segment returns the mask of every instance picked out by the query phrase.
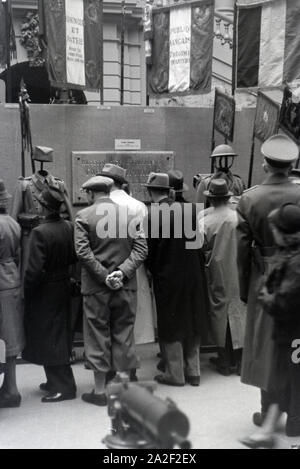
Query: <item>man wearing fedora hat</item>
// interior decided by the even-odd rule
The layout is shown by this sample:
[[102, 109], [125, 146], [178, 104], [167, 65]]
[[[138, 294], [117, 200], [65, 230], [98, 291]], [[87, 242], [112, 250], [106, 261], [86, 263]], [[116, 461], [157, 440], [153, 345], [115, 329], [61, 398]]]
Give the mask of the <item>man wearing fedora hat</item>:
[[244, 348], [241, 374], [243, 383], [258, 387], [261, 391], [261, 413], [255, 413], [253, 417], [255, 425], [261, 425], [269, 407], [275, 399], [272, 376], [275, 365], [274, 360], [274, 344], [272, 340], [272, 318], [264, 313], [262, 306], [258, 298], [258, 293], [275, 260], [275, 242], [268, 218], [269, 214], [284, 203], [298, 203], [300, 199], [300, 186], [292, 183], [289, 177], [293, 162], [297, 160], [299, 153], [298, 147], [290, 138], [283, 134], [277, 134], [265, 141], [261, 148], [261, 152], [264, 157], [263, 167], [267, 175], [262, 184], [246, 191], [240, 199], [237, 209], [239, 220], [237, 229], [238, 241], [238, 259], [240, 290], [241, 299], [247, 303], [247, 315]]
[[[164, 373], [155, 377], [158, 382], [165, 385], [182, 386], [187, 382], [195, 387], [200, 385], [200, 336], [204, 317], [207, 315], [208, 305], [207, 291], [204, 268], [204, 259], [198, 245], [192, 249], [187, 248], [186, 230], [182, 229], [180, 236], [178, 236], [174, 227], [180, 225], [183, 229], [187, 219], [191, 226], [189, 228], [196, 231], [197, 222], [196, 207], [192, 204], [190, 214], [184, 202], [174, 202], [169, 199], [170, 183], [169, 174], [159, 173], [150, 173], [146, 186], [153, 202], [149, 216], [148, 239], [149, 254], [147, 261], [148, 269], [152, 275], [157, 309], [157, 318], [158, 336], [165, 368]], [[181, 182], [175, 186], [181, 192], [183, 186]], [[182, 179], [179, 173], [175, 173], [176, 178]], [[168, 233], [167, 237], [163, 233]]]
[[70, 363], [72, 334], [71, 329], [71, 317], [70, 304], [71, 300], [70, 267], [75, 264], [76, 260], [73, 237], [73, 225], [60, 216], [61, 206], [64, 201], [61, 192], [52, 188], [45, 188], [39, 196], [39, 202], [43, 208], [42, 213], [43, 217], [39, 225], [31, 231], [29, 242], [29, 255], [25, 270], [24, 282], [25, 296], [25, 320], [26, 346], [23, 353], [24, 360], [44, 367], [47, 381], [40, 385], [40, 389], [48, 394], [42, 399], [42, 403], [52, 403], [76, 398], [76, 385]]
[[175, 197], [175, 201], [180, 202], [185, 202], [185, 200], [183, 196], [183, 193], [188, 191], [190, 189], [184, 181], [184, 178], [182, 172], [178, 170], [170, 170], [168, 173], [170, 186], [171, 188], [174, 192]]
[[237, 263], [237, 246], [236, 229], [238, 221], [237, 213], [230, 208], [229, 200], [233, 193], [229, 191], [226, 181], [222, 179], [216, 179], [211, 181], [209, 189], [203, 193], [209, 199], [212, 210], [208, 213], [203, 212], [199, 214], [199, 224], [203, 246], [206, 258], [206, 266], [208, 281], [210, 304], [210, 318], [214, 341], [218, 348], [218, 357], [211, 360], [216, 366], [219, 373], [226, 376], [230, 375], [234, 369], [239, 372], [241, 361], [241, 352], [243, 347], [246, 309], [240, 299]]
[[19, 271], [19, 254], [21, 234], [20, 228], [16, 221], [8, 215], [8, 202], [11, 197], [5, 187], [4, 182], [0, 179], [0, 236], [1, 240], [0, 247], [0, 338], [2, 342], [1, 350], [4, 355], [0, 361], [6, 363], [3, 365], [4, 377], [2, 386], [0, 389], [0, 408], [11, 407], [19, 407], [21, 402], [21, 397], [19, 393], [16, 381], [16, 358], [22, 351], [25, 344], [24, 340], [23, 311], [21, 299], [21, 281]]
[[[84, 314], [84, 342], [86, 359], [90, 367], [94, 372], [95, 387], [92, 392], [83, 394], [82, 398], [85, 402], [99, 406], [105, 406], [107, 402], [105, 391], [105, 385], [107, 376], [112, 370], [116, 372], [118, 380], [129, 380], [130, 372], [138, 367], [138, 360], [136, 354], [134, 340], [134, 327], [136, 312], [136, 292], [137, 288], [136, 271], [145, 259], [147, 255], [147, 245], [144, 233], [139, 223], [137, 229], [134, 233], [128, 228], [135, 216], [130, 215], [127, 209], [115, 203], [110, 197], [110, 192], [114, 181], [106, 176], [97, 176], [90, 179], [83, 185], [83, 189], [87, 191], [90, 202], [90, 206], [82, 210], [77, 214], [75, 224], [75, 245], [77, 254], [82, 266], [82, 287]], [[100, 229], [104, 224], [109, 232], [102, 234]]]

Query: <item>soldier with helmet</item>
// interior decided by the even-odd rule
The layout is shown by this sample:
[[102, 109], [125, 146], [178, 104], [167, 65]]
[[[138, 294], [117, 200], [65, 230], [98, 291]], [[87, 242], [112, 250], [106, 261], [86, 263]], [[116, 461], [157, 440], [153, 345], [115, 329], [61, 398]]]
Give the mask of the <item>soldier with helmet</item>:
[[233, 193], [234, 196], [241, 196], [246, 187], [245, 183], [240, 176], [232, 173], [231, 169], [234, 163], [234, 159], [238, 156], [231, 146], [223, 144], [216, 147], [210, 157], [212, 161], [214, 169], [214, 174], [201, 178], [201, 175], [196, 176], [197, 181], [195, 183], [197, 192], [196, 197], [196, 203], [206, 203], [206, 198], [204, 194], [205, 191], [209, 190], [210, 182], [214, 179], [222, 179], [226, 180], [229, 191]]
[[274, 343], [272, 339], [272, 319], [269, 315], [264, 313], [262, 305], [258, 298], [265, 279], [274, 264], [276, 251], [275, 242], [268, 217], [271, 212], [285, 203], [300, 203], [300, 187], [288, 178], [293, 164], [298, 158], [298, 147], [290, 138], [282, 134], [271, 136], [262, 146], [261, 151], [264, 158], [263, 167], [266, 173], [266, 178], [262, 184], [245, 191], [240, 200], [237, 209], [239, 220], [237, 229], [238, 243], [238, 262], [241, 299], [247, 304], [247, 316], [241, 378], [243, 383], [258, 387], [261, 391], [261, 412], [254, 414], [253, 420], [256, 425], [261, 426], [271, 405], [275, 403], [277, 394], [275, 389], [273, 376], [276, 371], [276, 362], [274, 358]]

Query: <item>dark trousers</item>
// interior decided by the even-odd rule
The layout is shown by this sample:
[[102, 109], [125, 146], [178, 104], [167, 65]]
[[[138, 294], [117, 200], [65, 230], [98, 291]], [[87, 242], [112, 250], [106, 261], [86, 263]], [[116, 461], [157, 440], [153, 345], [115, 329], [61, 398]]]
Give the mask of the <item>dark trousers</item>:
[[200, 339], [190, 339], [188, 340], [180, 341], [169, 343], [160, 341], [160, 346], [162, 354], [162, 358], [165, 365], [165, 376], [169, 379], [176, 383], [181, 384], [185, 383], [185, 377], [200, 377]]
[[55, 393], [72, 394], [76, 394], [76, 385], [72, 369], [70, 365], [61, 365], [57, 366], [44, 366], [45, 373], [47, 378], [47, 382], [50, 389]]
[[220, 362], [220, 366], [226, 368], [234, 367], [237, 366], [239, 367], [241, 363], [242, 355], [242, 349], [238, 349], [234, 350], [233, 347], [230, 326], [228, 321], [227, 327], [225, 348], [218, 347], [218, 354]]

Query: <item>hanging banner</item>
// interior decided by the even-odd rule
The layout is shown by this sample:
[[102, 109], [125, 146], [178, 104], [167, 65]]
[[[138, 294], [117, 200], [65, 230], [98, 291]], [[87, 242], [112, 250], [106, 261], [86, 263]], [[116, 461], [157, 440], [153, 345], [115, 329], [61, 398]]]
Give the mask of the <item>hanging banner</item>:
[[256, 112], [254, 127], [254, 136], [264, 143], [267, 139], [278, 132], [278, 123], [279, 117], [280, 107], [267, 96], [259, 90], [258, 94]]
[[10, 33], [9, 36], [9, 46], [10, 50], [11, 58], [16, 58], [16, 45], [15, 34], [13, 24], [12, 8], [11, 4], [11, 0], [7, 0], [6, 3], [0, 1], [0, 67], [6, 67], [7, 57], [7, 45], [6, 28], [9, 28]]
[[66, 22], [66, 60], [67, 82], [70, 83], [85, 87], [85, 66], [84, 43], [84, 15], [83, 0], [65, 0]]
[[215, 94], [214, 117], [214, 128], [224, 136], [228, 140], [232, 142], [234, 135], [235, 111], [235, 101], [232, 97], [227, 95], [216, 89]]
[[169, 40], [169, 81], [168, 88], [170, 93], [178, 91], [180, 92], [189, 89], [190, 85], [191, 44], [191, 6], [187, 6], [179, 9], [174, 9], [170, 11]]
[[52, 86], [58, 88], [66, 88], [95, 90], [99, 90], [101, 85], [103, 69], [102, 65], [103, 25], [102, 10], [99, 0], [40, 0], [39, 5], [39, 14], [44, 20], [44, 41], [47, 45], [48, 67], [49, 80]]
[[300, 104], [299, 99], [294, 99], [292, 91], [289, 87], [285, 87], [283, 97], [279, 120], [280, 128], [292, 138], [298, 144], [300, 144]]
[[181, 4], [177, 4], [166, 7], [153, 9], [152, 65], [148, 67], [148, 86], [149, 94], [179, 94], [202, 93], [210, 92], [211, 88], [212, 66], [212, 56], [214, 33], [214, 0], [199, 0]]

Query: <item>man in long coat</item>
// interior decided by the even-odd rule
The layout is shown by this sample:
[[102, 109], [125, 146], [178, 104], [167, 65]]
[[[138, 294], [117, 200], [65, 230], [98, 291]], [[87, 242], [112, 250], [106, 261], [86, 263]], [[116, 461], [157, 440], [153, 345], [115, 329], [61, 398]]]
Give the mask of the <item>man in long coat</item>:
[[0, 391], [0, 408], [11, 407], [19, 407], [21, 402], [21, 397], [17, 386], [16, 375], [16, 361], [17, 357], [22, 351], [25, 345], [24, 340], [23, 311], [21, 297], [21, 282], [19, 270], [19, 263], [21, 231], [17, 222], [8, 215], [8, 202], [11, 197], [8, 193], [2, 180], [0, 180], [0, 340], [0, 372], [1, 374], [1, 363], [6, 363], [3, 365], [4, 379]]
[[85, 402], [100, 406], [105, 406], [107, 402], [105, 391], [105, 382], [108, 373], [112, 370], [117, 373], [117, 380], [129, 379], [130, 372], [138, 367], [138, 360], [136, 354], [134, 340], [134, 327], [136, 311], [137, 291], [136, 271], [145, 259], [147, 255], [147, 244], [140, 220], [130, 216], [127, 209], [115, 203], [110, 199], [109, 194], [113, 183], [112, 179], [101, 176], [96, 176], [88, 181], [83, 187], [88, 193], [91, 205], [77, 213], [75, 225], [75, 243], [77, 255], [82, 265], [82, 286], [84, 317], [84, 331], [85, 353], [86, 359], [90, 367], [94, 371], [95, 387], [93, 392], [83, 394], [82, 398]]
[[76, 260], [73, 237], [73, 228], [71, 223], [62, 219], [59, 214], [63, 198], [59, 192], [52, 189], [45, 189], [38, 198], [43, 207], [44, 218], [39, 225], [32, 230], [29, 243], [29, 256], [25, 271], [24, 285], [25, 289], [25, 320], [26, 346], [22, 358], [32, 363], [44, 366], [47, 382], [39, 387], [49, 394], [41, 400], [45, 403], [57, 402], [76, 398], [76, 387], [70, 363], [71, 347], [71, 315], [70, 306], [71, 294], [69, 268]]
[[206, 259], [206, 272], [207, 276], [210, 302], [210, 320], [215, 344], [218, 348], [218, 358], [213, 361], [216, 365], [219, 372], [224, 375], [230, 375], [233, 367], [239, 373], [243, 345], [246, 314], [246, 309], [244, 304], [240, 299], [237, 263], [237, 247], [236, 230], [238, 219], [236, 211], [230, 206], [229, 201], [232, 194], [228, 189], [226, 181], [222, 179], [216, 179], [211, 182], [209, 190], [205, 194], [213, 208], [205, 217], [205, 210], [199, 214], [199, 227]]
[[300, 187], [290, 181], [289, 174], [292, 164], [298, 157], [298, 147], [294, 142], [283, 134], [271, 136], [262, 146], [261, 151], [265, 158], [263, 166], [267, 176], [262, 184], [250, 189], [243, 194], [237, 208], [239, 219], [237, 230], [238, 242], [238, 261], [241, 299], [247, 303], [247, 317], [243, 358], [242, 365], [242, 382], [257, 387], [261, 389], [261, 413], [254, 414], [253, 418], [255, 424], [260, 426], [269, 407], [274, 401], [274, 389], [272, 389], [273, 378], [274, 346], [272, 339], [272, 320], [269, 315], [265, 314], [258, 298], [265, 279], [272, 266], [272, 257], [275, 253], [275, 245], [268, 217], [269, 213], [285, 203], [298, 203], [300, 199]]
[[[197, 224], [196, 205], [183, 202], [172, 202], [169, 198], [169, 175], [161, 173], [151, 173], [146, 186], [150, 193], [153, 202], [149, 216], [148, 239], [149, 254], [147, 261], [147, 266], [152, 275], [157, 309], [158, 336], [166, 369], [165, 373], [156, 377], [157, 381], [162, 384], [177, 386], [182, 386], [187, 382], [195, 386], [200, 385], [200, 335], [203, 316], [207, 314], [208, 306], [208, 300], [204, 267], [204, 257], [196, 240]], [[192, 237], [188, 240], [186, 228], [190, 231]], [[181, 235], [176, 233], [176, 229], [181, 229]]]

